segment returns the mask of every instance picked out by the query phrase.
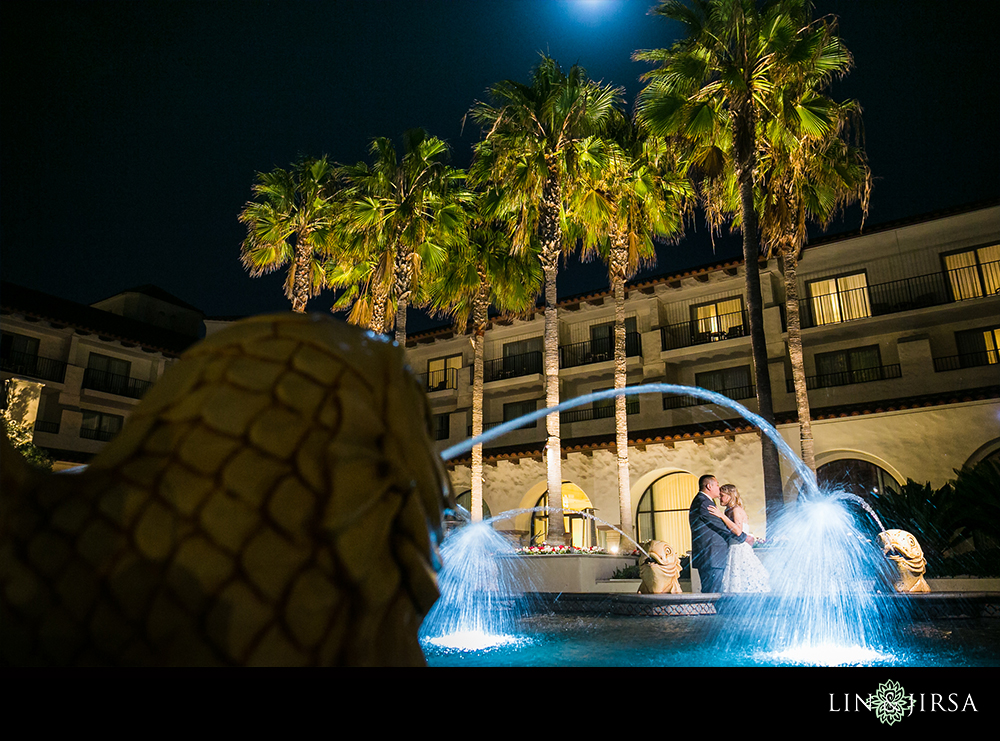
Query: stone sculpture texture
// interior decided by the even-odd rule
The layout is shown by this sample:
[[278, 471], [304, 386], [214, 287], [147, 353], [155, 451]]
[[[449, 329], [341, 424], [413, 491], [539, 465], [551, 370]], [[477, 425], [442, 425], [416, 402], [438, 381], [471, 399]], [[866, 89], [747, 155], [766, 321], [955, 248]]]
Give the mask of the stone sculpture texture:
[[879, 534], [879, 540], [883, 548], [883, 553], [896, 564], [898, 577], [894, 585], [897, 592], [916, 593], [924, 593], [932, 591], [924, 578], [926, 567], [926, 561], [921, 547], [914, 535], [907, 531], [896, 529], [891, 529]]
[[45, 475], [27, 468], [4, 439], [0, 532], [0, 663], [11, 665], [419, 665], [425, 663], [417, 638], [419, 624], [438, 596], [435, 573], [443, 510], [452, 492], [430, 439], [427, 400], [397, 345], [328, 317], [286, 314], [244, 320], [191, 348], [139, 404], [120, 435], [79, 475]]
[[678, 594], [682, 592], [679, 582], [679, 577], [681, 569], [679, 559], [665, 542], [657, 540], [651, 540], [646, 550], [650, 556], [640, 564], [640, 571], [641, 583], [638, 591], [642, 594], [662, 594], [667, 593]]

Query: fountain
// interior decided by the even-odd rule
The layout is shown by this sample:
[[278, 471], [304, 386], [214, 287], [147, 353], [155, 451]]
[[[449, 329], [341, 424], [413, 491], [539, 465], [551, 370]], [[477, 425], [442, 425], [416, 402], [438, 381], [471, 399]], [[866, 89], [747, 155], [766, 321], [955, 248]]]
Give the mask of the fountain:
[[[892, 566], [878, 541], [884, 529], [869, 506], [859, 498], [842, 491], [821, 492], [811, 470], [802, 463], [773, 426], [731, 399], [704, 389], [660, 383], [592, 393], [515, 419], [442, 452], [446, 460], [547, 414], [623, 394], [659, 393], [688, 394], [736, 411], [768, 435], [794, 469], [800, 488], [798, 500], [786, 506], [774, 528], [782, 537], [760, 551], [771, 576], [772, 592], [758, 595], [724, 595], [715, 602], [718, 618], [674, 617], [658, 621], [652, 627], [647, 619], [603, 617], [599, 619], [531, 614], [529, 609], [511, 610], [509, 592], [506, 602], [482, 598], [484, 583], [511, 571], [514, 558], [503, 555], [500, 540], [473, 552], [472, 544], [487, 543], [488, 522], [464, 528], [453, 551], [447, 538], [443, 550], [442, 599], [423, 630], [425, 652], [431, 665], [673, 665], [698, 666], [767, 665], [791, 666], [904, 665], [912, 661], [923, 662], [934, 648], [924, 646], [912, 630], [907, 600], [894, 594]], [[443, 655], [435, 646], [460, 644], [445, 637], [466, 631], [465, 603], [474, 604], [473, 625], [486, 624], [479, 607], [492, 602], [495, 611], [509, 619], [501, 631], [506, 648], [494, 654]], [[960, 661], [996, 663], [997, 646], [987, 644], [981, 657], [965, 653]], [[487, 567], [473, 563], [480, 553], [495, 565]], [[510, 583], [516, 593], [526, 589], [516, 580]], [[476, 590], [476, 599], [460, 596]], [[452, 558], [462, 561], [454, 572]], [[512, 516], [504, 512], [492, 520]]]

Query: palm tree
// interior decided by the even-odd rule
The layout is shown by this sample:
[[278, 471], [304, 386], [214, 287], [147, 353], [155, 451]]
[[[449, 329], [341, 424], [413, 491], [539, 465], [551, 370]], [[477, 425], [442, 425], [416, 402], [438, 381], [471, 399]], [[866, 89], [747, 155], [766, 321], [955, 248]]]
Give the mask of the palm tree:
[[[543, 55], [528, 86], [508, 79], [489, 88], [494, 104], [478, 103], [471, 109], [472, 118], [484, 128], [485, 138], [478, 146], [469, 179], [488, 185], [492, 214], [510, 223], [514, 252], [537, 251], [544, 277], [544, 364], [547, 408], [559, 404], [559, 367], [556, 281], [559, 255], [568, 247], [563, 231], [565, 201], [570, 185], [578, 175], [577, 144], [587, 137], [601, 133], [620, 101], [621, 90], [591, 81], [583, 69], [575, 65], [565, 73], [555, 60]], [[562, 510], [561, 442], [558, 411], [546, 416], [547, 438], [546, 449], [548, 504], [551, 513]], [[550, 517], [547, 539], [558, 543], [566, 538], [562, 517]]]
[[252, 277], [259, 277], [289, 265], [284, 295], [291, 300], [293, 312], [305, 312], [308, 299], [319, 294], [325, 284], [323, 265], [328, 236], [337, 218], [337, 204], [333, 196], [337, 182], [337, 169], [325, 157], [318, 159], [304, 159], [289, 170], [278, 168], [268, 173], [259, 173], [252, 192], [260, 199], [247, 202], [238, 219], [248, 227], [248, 235], [242, 246], [240, 258]]
[[[816, 466], [803, 356], [797, 275], [798, 256], [807, 238], [806, 223], [811, 220], [825, 228], [842, 208], [854, 202], [861, 202], [863, 224], [871, 187], [871, 173], [862, 148], [849, 140], [850, 125], [859, 118], [860, 108], [854, 100], [838, 105], [808, 89], [797, 103], [787, 107], [793, 114], [772, 128], [761, 161], [766, 184], [762, 191], [761, 221], [763, 242], [769, 252], [780, 256], [784, 275], [788, 348], [796, 400], [802, 460], [815, 472]], [[807, 102], [811, 112], [806, 117], [795, 110]]]
[[[581, 148], [582, 176], [574, 189], [571, 218], [582, 239], [585, 258], [597, 256], [606, 262], [615, 306], [614, 339], [614, 389], [623, 389], [627, 386], [626, 365], [625, 281], [635, 275], [639, 268], [655, 264], [655, 238], [673, 238], [682, 231], [684, 214], [693, 191], [671, 149], [663, 138], [651, 136], [637, 123], [621, 115], [608, 133], [607, 141], [590, 139]], [[626, 397], [618, 395], [615, 399], [616, 449], [621, 530], [634, 537], [631, 507]]]
[[[489, 309], [492, 304], [504, 317], [519, 314], [533, 307], [542, 280], [539, 261], [529, 253], [512, 254], [509, 234], [499, 224], [480, 219], [471, 225], [468, 239], [457, 243], [457, 248], [450, 251], [448, 261], [433, 278], [428, 289], [433, 309], [454, 317], [458, 331], [465, 332], [470, 322], [472, 326], [473, 370], [472, 437], [480, 435], [483, 430], [484, 372], [484, 337], [489, 325]], [[481, 521], [483, 514], [483, 447], [481, 443], [473, 446], [471, 465], [471, 512], [473, 521]]]
[[[758, 261], [761, 255], [755, 196], [758, 160], [764, 129], [774, 114], [768, 107], [778, 90], [807, 66], [821, 64], [833, 70], [848, 63], [841, 47], [830, 48], [817, 58], [812, 52], [821, 34], [807, 23], [807, 0], [693, 0], [689, 3], [667, 0], [653, 11], [683, 25], [689, 33], [668, 50], [636, 51], [634, 58], [661, 64], [645, 76], [649, 83], [641, 93], [637, 112], [654, 133], [682, 136], [696, 148], [692, 158], [710, 174], [720, 174], [724, 163], [732, 172], [739, 201], [749, 323], [759, 415], [772, 424], [774, 420]], [[776, 446], [762, 435], [762, 459], [768, 520], [772, 522], [783, 505], [780, 463]]]
[[[362, 163], [344, 170], [349, 183], [348, 204], [349, 232], [353, 233], [353, 248], [343, 251], [348, 259], [339, 261], [332, 280], [363, 282], [365, 301], [352, 316], [368, 318], [369, 327], [378, 333], [394, 326], [396, 341], [404, 347], [406, 336], [406, 314], [425, 265], [434, 268], [444, 259], [450, 232], [458, 228], [463, 218], [463, 207], [469, 196], [460, 186], [464, 173], [448, 165], [449, 149], [445, 142], [421, 129], [411, 129], [404, 134], [402, 157], [388, 138], [376, 138], [369, 147], [375, 161], [370, 165]], [[362, 295], [355, 291], [350, 297], [357, 301]]]

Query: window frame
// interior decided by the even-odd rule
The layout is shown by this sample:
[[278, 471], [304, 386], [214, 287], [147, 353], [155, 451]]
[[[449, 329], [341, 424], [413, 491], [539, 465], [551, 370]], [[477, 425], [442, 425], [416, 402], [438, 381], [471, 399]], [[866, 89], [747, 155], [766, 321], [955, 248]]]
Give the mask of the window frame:
[[[459, 373], [464, 366], [464, 356], [461, 352], [449, 355], [432, 358], [427, 361], [427, 391], [431, 392], [450, 389], [457, 389], [458, 385], [458, 377]], [[439, 369], [432, 369], [431, 365], [438, 362], [443, 362], [443, 367]], [[441, 374], [441, 380], [436, 383], [431, 382], [435, 378], [435, 374]], [[453, 366], [449, 365], [449, 361], [455, 360], [458, 359], [458, 366]], [[454, 379], [454, 385], [450, 385], [452, 376]], [[454, 369], [454, 375], [448, 372]]]
[[[502, 422], [506, 423], [523, 415], [537, 410], [538, 399], [527, 400], [504, 403], [502, 409]], [[526, 423], [514, 429], [532, 429], [537, 428], [540, 420], [537, 419], [532, 422]], [[526, 406], [519, 413], [508, 416], [508, 410], [520, 405]], [[530, 409], [525, 408], [528, 404], [532, 405]]]
[[[80, 431], [81, 438], [107, 442], [120, 432], [124, 424], [125, 418], [121, 415], [117, 415], [90, 409], [80, 409], [83, 416]], [[96, 420], [96, 425], [88, 426], [88, 419]], [[84, 434], [85, 430], [93, 434]]]
[[[752, 368], [750, 364], [742, 364], [744, 365], [733, 366], [705, 371], [695, 374], [695, 386], [721, 394], [733, 400], [750, 399], [755, 393], [754, 377]], [[749, 383], [737, 386], [724, 385], [723, 389], [713, 388], [705, 383], [702, 379], [711, 374], [723, 374], [730, 372], [742, 371], [746, 370], [746, 378]], [[732, 395], [733, 392], [745, 390], [749, 388], [749, 392], [744, 395]]]
[[[859, 270], [852, 270], [806, 281], [805, 290], [812, 326], [824, 326], [873, 317], [870, 292], [871, 285], [869, 281], [866, 267]], [[860, 288], [841, 290], [839, 284], [840, 280], [857, 276], [862, 276], [864, 280], [863, 290], [863, 313], [858, 313], [852, 306], [854, 302], [846, 302], [840, 297], [852, 291], [859, 291]], [[836, 305], [831, 308], [838, 318], [824, 320], [823, 312], [820, 301], [830, 296], [837, 296]], [[833, 281], [835, 292], [813, 295], [812, 290], [814, 284]]]
[[[693, 338], [707, 336], [714, 340], [719, 339], [728, 339], [733, 331], [732, 337], [740, 337], [749, 335], [747, 323], [746, 304], [742, 293], [738, 293], [710, 301], [689, 305], [691, 332]], [[719, 313], [718, 305], [734, 301], [739, 301], [739, 312]], [[714, 307], [715, 311], [712, 316], [698, 317], [698, 310], [707, 307]], [[741, 320], [737, 323], [726, 323], [719, 321], [722, 317], [730, 317], [738, 313]], [[702, 322], [709, 322], [715, 329], [702, 330]], [[741, 329], [737, 332], [733, 332], [737, 328]]]
[[[861, 379], [857, 374], [867, 370], [879, 369], [880, 374], [883, 366], [881, 355], [881, 348], [879, 343], [848, 348], [841, 350], [813, 354], [813, 362], [816, 369], [815, 379], [815, 388], [829, 388], [846, 385], [851, 385], [880, 379]], [[874, 366], [853, 367], [851, 361], [852, 353], [858, 353], [874, 349], [877, 362]], [[846, 369], [842, 371], [836, 371], [832, 373], [820, 373], [820, 363], [827, 359], [836, 357], [844, 357]], [[821, 383], [819, 379], [825, 376], [832, 376], [841, 374], [850, 379], [842, 383]]]
[[[942, 270], [945, 276], [951, 300], [955, 302], [994, 295], [1000, 295], [1000, 261], [987, 261], [985, 265], [993, 265], [997, 263], [995, 276], [986, 274], [983, 268], [984, 264], [980, 256], [980, 251], [992, 248], [1000, 249], [1000, 243], [987, 243], [974, 247], [948, 251], [939, 254]], [[952, 273], [963, 269], [975, 267], [976, 284], [976, 295], [959, 295]], [[949, 268], [947, 262], [948, 258], [966, 254], [973, 255], [974, 265], [955, 268]], [[988, 289], [992, 287], [992, 292]]]

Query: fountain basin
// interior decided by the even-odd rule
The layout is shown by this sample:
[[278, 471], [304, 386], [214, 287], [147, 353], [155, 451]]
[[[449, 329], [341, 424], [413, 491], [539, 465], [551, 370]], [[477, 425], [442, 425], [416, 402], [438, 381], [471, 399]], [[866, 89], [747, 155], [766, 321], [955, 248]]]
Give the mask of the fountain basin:
[[878, 595], [892, 615], [901, 604], [910, 618], [897, 624], [891, 643], [862, 651], [852, 646], [826, 646], [807, 654], [782, 653], [760, 644], [758, 622], [739, 605], [748, 601], [777, 601], [772, 596], [576, 594], [558, 594], [538, 594], [533, 613], [520, 617], [516, 642], [475, 651], [443, 650], [425, 643], [424, 651], [430, 666], [525, 667], [595, 666], [618, 667], [668, 666], [691, 667], [776, 666], [967, 667], [1000, 666], [1000, 595], [989, 593], [961, 593], [912, 595]]
[[635, 557], [598, 554], [588, 555], [520, 555], [508, 557], [519, 559], [525, 572], [530, 577], [526, 582], [533, 591], [548, 593], [568, 592], [579, 593], [603, 592], [607, 589], [601, 584], [610, 580], [616, 570], [635, 564]]

